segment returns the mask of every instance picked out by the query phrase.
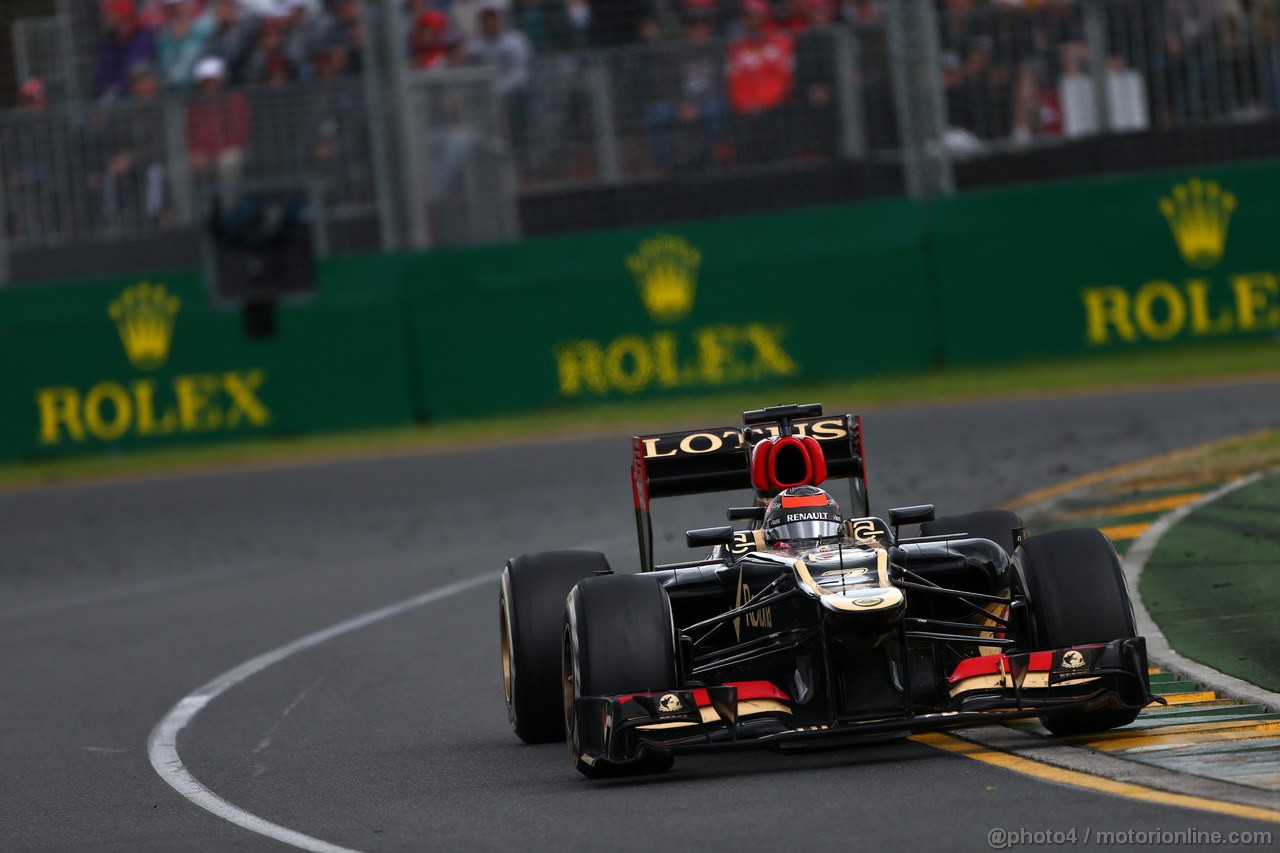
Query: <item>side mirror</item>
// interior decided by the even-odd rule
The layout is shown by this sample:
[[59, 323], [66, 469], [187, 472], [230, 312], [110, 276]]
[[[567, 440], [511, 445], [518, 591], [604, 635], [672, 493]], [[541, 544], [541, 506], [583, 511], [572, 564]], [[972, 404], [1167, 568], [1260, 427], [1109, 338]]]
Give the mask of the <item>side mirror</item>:
[[895, 526], [906, 524], [917, 524], [934, 520], [935, 514], [935, 507], [931, 504], [926, 504], [889, 509], [890, 523]]
[[765, 514], [765, 507], [751, 506], [749, 507], [732, 507], [727, 510], [727, 518], [730, 520], [750, 520], [763, 521]]
[[890, 522], [893, 528], [894, 540], [898, 539], [898, 530], [901, 525], [908, 524], [918, 524], [934, 520], [935, 514], [935, 507], [931, 504], [926, 504], [889, 509]]
[[691, 530], [686, 532], [686, 543], [689, 548], [710, 547], [718, 545], [728, 545], [733, 542], [735, 530], [731, 525]]

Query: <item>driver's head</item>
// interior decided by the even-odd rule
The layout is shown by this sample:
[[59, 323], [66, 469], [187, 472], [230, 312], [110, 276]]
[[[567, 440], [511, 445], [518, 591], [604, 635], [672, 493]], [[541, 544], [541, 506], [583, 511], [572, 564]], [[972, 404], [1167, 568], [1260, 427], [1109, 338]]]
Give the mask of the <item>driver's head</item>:
[[839, 536], [840, 511], [837, 503], [824, 490], [811, 486], [800, 486], [786, 489], [772, 499], [767, 507], [764, 522], [765, 541], [770, 544], [796, 540], [815, 540]]

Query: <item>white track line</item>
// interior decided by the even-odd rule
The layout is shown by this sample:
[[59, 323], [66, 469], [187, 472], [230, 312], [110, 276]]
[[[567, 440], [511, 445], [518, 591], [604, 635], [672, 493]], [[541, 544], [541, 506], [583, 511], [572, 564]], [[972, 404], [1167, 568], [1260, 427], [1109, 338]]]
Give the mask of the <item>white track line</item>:
[[205, 706], [240, 682], [285, 659], [337, 637], [399, 614], [497, 581], [501, 572], [493, 573], [458, 581], [406, 600], [362, 615], [308, 635], [252, 659], [214, 679], [179, 701], [151, 732], [148, 742], [148, 754], [153, 768], [171, 786], [194, 804], [219, 817], [253, 832], [301, 849], [323, 853], [355, 853], [350, 850], [267, 821], [228, 802], [196, 779], [181, 761], [177, 747], [178, 736]]

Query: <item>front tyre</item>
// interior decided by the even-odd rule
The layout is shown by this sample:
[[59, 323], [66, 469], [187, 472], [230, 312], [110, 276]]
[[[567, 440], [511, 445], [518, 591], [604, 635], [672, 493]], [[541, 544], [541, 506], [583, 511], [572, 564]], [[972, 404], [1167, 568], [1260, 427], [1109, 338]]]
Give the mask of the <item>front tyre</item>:
[[612, 573], [607, 560], [601, 553], [581, 551], [558, 551], [525, 555], [511, 559], [502, 573], [500, 596], [500, 639], [504, 690], [510, 723], [516, 735], [526, 743], [555, 742], [564, 738], [560, 683], [561, 669], [560, 649], [566, 597], [575, 584], [584, 578]]
[[[1037, 648], [1057, 648], [1131, 638], [1137, 635], [1132, 607], [1120, 562], [1111, 541], [1097, 529], [1072, 529], [1052, 532], [1029, 538], [1023, 542], [1015, 562], [1019, 581], [1027, 601], [1033, 639]], [[1132, 723], [1140, 711], [1117, 708], [1103, 708], [1097, 710], [1040, 717], [1041, 723], [1055, 735], [1070, 735], [1115, 728]]]
[[655, 692], [679, 687], [676, 640], [670, 601], [664, 588], [654, 579], [640, 574], [588, 578], [575, 585], [565, 605], [563, 623], [562, 686], [563, 716], [570, 763], [587, 778], [605, 778], [660, 772], [670, 769], [675, 759], [669, 751], [644, 750], [637, 760], [625, 764], [589, 763], [584, 760], [584, 726], [599, 725], [598, 721], [581, 718], [575, 700], [582, 697]]

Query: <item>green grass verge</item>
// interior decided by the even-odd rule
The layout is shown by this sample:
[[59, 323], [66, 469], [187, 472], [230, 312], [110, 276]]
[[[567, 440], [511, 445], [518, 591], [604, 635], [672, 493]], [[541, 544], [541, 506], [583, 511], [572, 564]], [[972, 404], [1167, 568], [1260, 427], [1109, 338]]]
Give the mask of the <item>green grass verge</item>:
[[1141, 594], [1147, 608], [1174, 648], [1188, 657], [1272, 691], [1280, 691], [1280, 638], [1275, 630], [1280, 616], [1280, 583], [1276, 583], [1280, 559], [1280, 531], [1275, 524], [1280, 512], [1280, 474], [1273, 474], [1193, 512], [1167, 532], [1146, 565], [1141, 580]]
[[1234, 378], [1280, 376], [1280, 346], [1272, 342], [1172, 348], [1117, 355], [984, 368], [956, 369], [836, 383], [806, 384], [672, 400], [618, 403], [430, 425], [278, 439], [256, 439], [233, 443], [89, 456], [0, 466], [0, 488], [233, 467], [292, 463], [360, 456], [421, 452], [568, 435], [618, 434], [659, 428], [733, 423], [739, 411], [782, 401], [821, 401], [831, 410], [864, 411], [878, 406], [1098, 390]]

